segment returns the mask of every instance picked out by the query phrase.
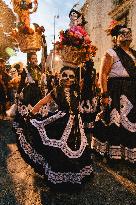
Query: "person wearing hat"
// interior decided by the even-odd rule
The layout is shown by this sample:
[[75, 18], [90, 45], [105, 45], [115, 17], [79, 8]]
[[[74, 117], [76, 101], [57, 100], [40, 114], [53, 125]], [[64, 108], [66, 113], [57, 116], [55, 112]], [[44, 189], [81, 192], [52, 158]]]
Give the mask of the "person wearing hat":
[[121, 161], [127, 161], [133, 164], [136, 164], [136, 51], [132, 49], [130, 45], [132, 41], [132, 30], [125, 25], [114, 21], [108, 30], [108, 34], [112, 35], [113, 43], [113, 48], [108, 49], [103, 57], [101, 66], [100, 71], [100, 82], [102, 98], [103, 111], [97, 120], [95, 127], [93, 136], [91, 144], [92, 148], [98, 153], [107, 159], [111, 164]]
[[75, 4], [69, 13], [70, 22], [69, 26], [72, 27], [72, 26], [76, 26], [81, 25], [79, 26], [84, 26], [87, 22], [84, 17], [81, 11], [81, 9], [79, 5], [80, 4]]

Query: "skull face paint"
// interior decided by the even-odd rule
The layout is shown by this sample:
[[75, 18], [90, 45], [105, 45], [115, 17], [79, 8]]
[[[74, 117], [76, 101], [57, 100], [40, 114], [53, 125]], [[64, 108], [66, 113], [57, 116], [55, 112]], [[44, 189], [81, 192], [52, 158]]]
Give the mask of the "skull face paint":
[[62, 84], [66, 87], [70, 87], [75, 81], [75, 74], [73, 70], [64, 70], [61, 74], [60, 78], [61, 84]]
[[127, 41], [132, 41], [132, 34], [131, 29], [127, 28], [121, 28], [119, 31], [119, 33], [118, 38], [120, 42]]

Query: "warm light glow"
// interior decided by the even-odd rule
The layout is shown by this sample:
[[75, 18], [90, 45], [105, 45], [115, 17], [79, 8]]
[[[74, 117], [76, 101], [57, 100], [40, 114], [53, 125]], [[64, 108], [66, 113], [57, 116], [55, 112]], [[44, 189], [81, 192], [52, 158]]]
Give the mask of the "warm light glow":
[[35, 32], [35, 26], [32, 24], [30, 24], [30, 28], [34, 30]]
[[55, 61], [60, 61], [60, 56], [56, 55], [55, 57]]

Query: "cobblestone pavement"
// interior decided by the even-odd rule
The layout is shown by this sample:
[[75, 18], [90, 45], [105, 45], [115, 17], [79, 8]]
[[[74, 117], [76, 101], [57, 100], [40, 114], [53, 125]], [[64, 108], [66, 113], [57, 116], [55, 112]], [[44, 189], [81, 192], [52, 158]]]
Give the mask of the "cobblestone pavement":
[[16, 145], [15, 137], [11, 129], [12, 123], [11, 121], [0, 121], [0, 205], [136, 205], [136, 172], [133, 168], [127, 167], [122, 168], [122, 166], [118, 167], [110, 168], [99, 162], [96, 159], [94, 163], [95, 175], [93, 181], [90, 181], [88, 185], [79, 193], [73, 194], [51, 193], [49, 189], [45, 185], [42, 178], [34, 173], [33, 169], [28, 165], [24, 161], [21, 157]]

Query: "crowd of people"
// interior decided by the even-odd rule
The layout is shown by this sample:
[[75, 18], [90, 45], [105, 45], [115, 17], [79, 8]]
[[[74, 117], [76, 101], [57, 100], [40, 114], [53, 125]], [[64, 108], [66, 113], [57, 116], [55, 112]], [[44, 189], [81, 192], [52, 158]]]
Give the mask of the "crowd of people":
[[[6, 64], [6, 60], [2, 58], [0, 58], [0, 118], [3, 120], [9, 119], [13, 117], [11, 112], [9, 112], [12, 105], [16, 104], [16, 101], [20, 93], [26, 86], [29, 83], [34, 86], [33, 82], [30, 82], [33, 80], [29, 76], [28, 72], [32, 72], [30, 73], [35, 76], [36, 83], [35, 84], [37, 88], [37, 97], [39, 100], [41, 96], [50, 91], [57, 82], [58, 80], [58, 75], [53, 75], [50, 71], [49, 74], [44, 75], [46, 74], [42, 71], [41, 64], [38, 65], [37, 53], [29, 53], [28, 56], [28, 61], [27, 65], [25, 65], [21, 62], [14, 63], [13, 65]], [[29, 94], [34, 92], [29, 91], [31, 92], [28, 94], [30, 100], [34, 97]], [[26, 87], [31, 90], [30, 86], [28, 87], [30, 88]], [[35, 104], [34, 102], [31, 104]], [[27, 98], [28, 98], [28, 97], [24, 97]]]
[[12, 66], [7, 66], [5, 60], [1, 58], [0, 61], [0, 96], [0, 115], [2, 119], [6, 119], [7, 115], [6, 114], [6, 110], [10, 108], [10, 106], [14, 104], [18, 88], [19, 83], [21, 78], [21, 73], [23, 68], [23, 64], [17, 63]]
[[[92, 153], [96, 152], [104, 158], [106, 158], [107, 162], [124, 160], [135, 165], [136, 161], [136, 101], [136, 52], [130, 46], [132, 39], [132, 31], [125, 25], [119, 24], [110, 29], [110, 34], [114, 39], [114, 46], [106, 51], [101, 65], [100, 72], [96, 74], [92, 58], [85, 62], [82, 67], [73, 67], [69, 65], [65, 65], [61, 68], [58, 76], [50, 74], [43, 77], [41, 66], [38, 63], [36, 53], [29, 53], [28, 58], [28, 63], [26, 67], [17, 63], [8, 70], [6, 68], [4, 59], [0, 59], [0, 97], [1, 111], [3, 118], [6, 116], [6, 105], [9, 100], [10, 105], [17, 104], [16, 114], [14, 115], [13, 127], [16, 134], [18, 147], [22, 156], [34, 169], [37, 172], [44, 176], [46, 184], [53, 189], [62, 190], [77, 191], [85, 182], [92, 178], [94, 173], [92, 163]], [[70, 13], [70, 18], [73, 19], [72, 14], [76, 19], [77, 25], [72, 26], [82, 25], [82, 14], [73, 9]]]

